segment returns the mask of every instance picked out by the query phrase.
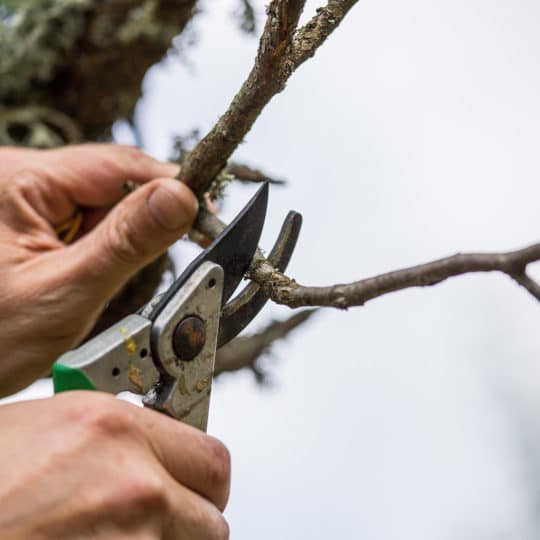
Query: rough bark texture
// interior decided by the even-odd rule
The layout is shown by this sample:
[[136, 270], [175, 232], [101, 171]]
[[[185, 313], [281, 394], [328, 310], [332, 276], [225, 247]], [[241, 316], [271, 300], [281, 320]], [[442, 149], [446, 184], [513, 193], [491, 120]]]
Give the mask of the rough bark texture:
[[[17, 9], [13, 22], [0, 28], [0, 102], [4, 119], [9, 112], [36, 106], [53, 111], [78, 128], [79, 138], [83, 140], [95, 140], [107, 136], [113, 123], [120, 118], [129, 118], [141, 93], [141, 82], [148, 68], [159, 61], [171, 46], [172, 38], [181, 33], [195, 12], [196, 0], [40, 0], [26, 3]], [[69, 135], [62, 141], [51, 135], [49, 142], [44, 137], [40, 145], [29, 139], [31, 129], [24, 130], [24, 124], [6, 129], [9, 138], [0, 139], [0, 143], [39, 146], [50, 146], [73, 141]], [[65, 136], [56, 123], [52, 121], [53, 134]]]

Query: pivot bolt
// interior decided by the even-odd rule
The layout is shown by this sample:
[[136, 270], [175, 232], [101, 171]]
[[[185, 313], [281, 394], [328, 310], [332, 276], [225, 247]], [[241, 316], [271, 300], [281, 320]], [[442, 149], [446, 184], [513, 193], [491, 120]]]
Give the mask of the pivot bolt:
[[176, 326], [173, 335], [173, 348], [176, 355], [181, 361], [191, 361], [199, 354], [204, 346], [206, 338], [206, 331], [204, 321], [198, 317], [193, 315], [185, 318]]

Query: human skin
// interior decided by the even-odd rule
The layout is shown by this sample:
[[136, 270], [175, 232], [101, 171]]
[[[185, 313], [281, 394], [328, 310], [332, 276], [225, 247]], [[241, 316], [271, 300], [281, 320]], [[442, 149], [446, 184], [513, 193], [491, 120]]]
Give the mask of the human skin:
[[[108, 300], [136, 271], [163, 252], [189, 229], [197, 211], [197, 200], [187, 187], [174, 179], [179, 167], [155, 160], [134, 148], [114, 145], [82, 145], [47, 151], [0, 148], [0, 343], [3, 353], [0, 359], [0, 395], [16, 391], [46, 373], [59, 355], [76, 345], [90, 329]], [[0, 539], [65, 539], [91, 538], [124, 539], [228, 539], [228, 527], [222, 515], [229, 493], [230, 457], [221, 442], [162, 414], [143, 409], [98, 392], [69, 392], [48, 399], [0, 406]], [[83, 209], [84, 217], [80, 236], [68, 246], [58, 239], [54, 228], [72, 216], [76, 209]], [[129, 179], [141, 186], [126, 197], [121, 185]]]
[[[92, 327], [106, 303], [135, 272], [163, 252], [189, 229], [197, 210], [196, 198], [185, 185], [172, 179], [178, 171], [177, 165], [156, 161], [135, 148], [115, 145], [82, 145], [53, 150], [0, 149], [0, 320], [2, 349], [9, 352], [0, 358], [0, 395], [17, 391], [46, 373], [59, 355], [76, 345]], [[66, 221], [80, 207], [84, 208], [83, 235], [69, 246], [58, 239], [54, 227]], [[122, 185], [128, 180], [141, 184], [140, 188], [126, 197]]]
[[138, 407], [105, 394], [96, 392], [68, 392], [49, 399], [16, 403], [0, 407], [0, 426], [2, 437], [0, 448], [0, 539], [4, 540], [128, 540], [224, 540], [228, 538], [228, 526], [222, 515], [228, 497], [230, 468], [228, 452], [221, 443], [199, 431], [159, 413]]

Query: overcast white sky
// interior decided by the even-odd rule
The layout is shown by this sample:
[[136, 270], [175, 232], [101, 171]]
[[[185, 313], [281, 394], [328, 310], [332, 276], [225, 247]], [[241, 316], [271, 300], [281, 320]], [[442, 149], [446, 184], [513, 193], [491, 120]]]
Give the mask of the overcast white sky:
[[[540, 485], [523, 463], [525, 435], [520, 410], [534, 420], [540, 416], [539, 304], [503, 275], [461, 277], [431, 289], [402, 291], [346, 312], [324, 311], [307, 328], [277, 347], [267, 363], [273, 375], [273, 388], [261, 391], [248, 373], [224, 377], [214, 387], [209, 432], [222, 438], [232, 451], [234, 471], [232, 497], [228, 512], [234, 540], [360, 538], [367, 540], [525, 539], [536, 522], [529, 484]], [[263, 245], [269, 248], [288, 209], [302, 211], [306, 223], [289, 273], [303, 283], [322, 284], [351, 280], [460, 251], [513, 249], [539, 240], [540, 18], [540, 4], [533, 0], [459, 0], [452, 2], [428, 0], [361, 0], [316, 57], [301, 68], [261, 117], [236, 156], [291, 180], [288, 188], [272, 190]], [[171, 135], [198, 127], [206, 131], [222, 113], [251, 66], [258, 41], [239, 34], [231, 18], [235, 0], [207, 0], [195, 27], [200, 41], [186, 53], [192, 70], [173, 58], [149, 73], [138, 115], [148, 151], [165, 158]], [[231, 189], [225, 213], [230, 216], [245, 203], [252, 189]], [[260, 321], [289, 314], [287, 308], [269, 307]], [[308, 1], [307, 13], [312, 13], [318, 2]]]

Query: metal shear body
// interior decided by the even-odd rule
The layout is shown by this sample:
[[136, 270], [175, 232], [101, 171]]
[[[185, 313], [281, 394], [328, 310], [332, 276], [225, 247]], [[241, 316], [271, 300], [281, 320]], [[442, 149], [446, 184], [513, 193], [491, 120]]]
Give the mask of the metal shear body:
[[[248, 269], [257, 248], [265, 219], [269, 186], [265, 184], [217, 239], [193, 261], [167, 291], [153, 299], [137, 313], [131, 314], [78, 348], [61, 356], [52, 368], [55, 392], [79, 389], [97, 390], [117, 394], [123, 391], [129, 391], [143, 396], [144, 405], [165, 413], [202, 430], [206, 430], [215, 357], [217, 349], [235, 337], [254, 318], [268, 298], [256, 284], [251, 283], [230, 303], [226, 304]], [[295, 212], [289, 212], [269, 259], [280, 271], [285, 269], [294, 249], [301, 225], [301, 215]]]

